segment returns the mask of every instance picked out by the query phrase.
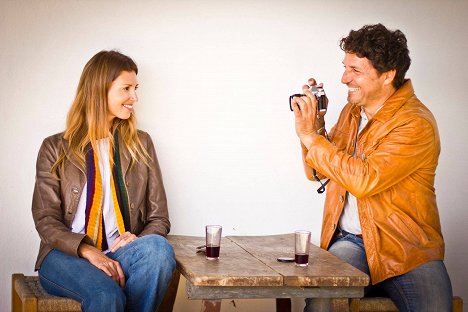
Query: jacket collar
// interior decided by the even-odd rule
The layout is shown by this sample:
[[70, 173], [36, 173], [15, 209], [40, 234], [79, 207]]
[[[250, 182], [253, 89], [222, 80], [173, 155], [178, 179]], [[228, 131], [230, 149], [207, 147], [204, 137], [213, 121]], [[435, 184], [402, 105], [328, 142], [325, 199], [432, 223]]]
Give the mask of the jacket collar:
[[[123, 176], [125, 177], [128, 170], [130, 166], [131, 160], [131, 156], [129, 152], [126, 148], [122, 148], [124, 145], [121, 135], [118, 135], [119, 151], [121, 166]], [[68, 140], [64, 139], [62, 134], [61, 141], [62, 139], [62, 144], [66, 158], [76, 167], [80, 169], [85, 174], [85, 169], [81, 166], [77, 158], [73, 154], [70, 149]], [[88, 152], [91, 147], [89, 146], [85, 148], [85, 153]]]

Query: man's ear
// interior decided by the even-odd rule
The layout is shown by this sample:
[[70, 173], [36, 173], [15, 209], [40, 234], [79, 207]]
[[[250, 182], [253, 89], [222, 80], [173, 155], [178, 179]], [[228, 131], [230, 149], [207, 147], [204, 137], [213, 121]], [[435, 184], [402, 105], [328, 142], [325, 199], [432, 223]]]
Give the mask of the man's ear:
[[387, 85], [392, 84], [396, 74], [396, 69], [392, 69], [384, 73], [383, 74], [385, 78], [384, 81], [384, 85]]

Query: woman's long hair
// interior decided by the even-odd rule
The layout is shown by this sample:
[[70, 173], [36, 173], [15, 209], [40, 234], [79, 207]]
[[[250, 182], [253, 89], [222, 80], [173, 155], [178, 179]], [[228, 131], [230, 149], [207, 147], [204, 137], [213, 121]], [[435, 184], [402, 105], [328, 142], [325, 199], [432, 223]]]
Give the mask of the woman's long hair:
[[[115, 118], [110, 129], [108, 122], [108, 92], [113, 81], [124, 71], [138, 73], [138, 67], [132, 59], [116, 51], [101, 51], [92, 57], [84, 67], [77, 89], [75, 98], [68, 113], [64, 137], [68, 142], [69, 148], [81, 165], [85, 168], [85, 150], [90, 143], [94, 150], [97, 150], [96, 140], [109, 137], [113, 144], [113, 132], [118, 131], [125, 146], [131, 155], [132, 163], [142, 161], [148, 165], [150, 157], [137, 136], [136, 119], [133, 112], [127, 120]], [[57, 168], [64, 163], [65, 155], [62, 148], [60, 156], [52, 168], [52, 172], [57, 175]]]

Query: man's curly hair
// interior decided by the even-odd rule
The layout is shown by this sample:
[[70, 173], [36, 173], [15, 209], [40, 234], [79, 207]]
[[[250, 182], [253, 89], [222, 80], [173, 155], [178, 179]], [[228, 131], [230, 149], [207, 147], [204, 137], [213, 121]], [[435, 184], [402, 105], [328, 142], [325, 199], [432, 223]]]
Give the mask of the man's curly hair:
[[366, 57], [373, 65], [377, 72], [381, 74], [389, 70], [396, 69], [396, 74], [392, 85], [397, 89], [404, 83], [406, 73], [410, 66], [411, 62], [407, 45], [407, 40], [405, 36], [400, 30], [390, 31], [383, 25], [379, 23], [374, 25], [366, 25], [357, 31], [351, 30], [348, 36], [341, 39], [339, 44], [341, 49], [345, 52], [355, 54], [359, 57]]

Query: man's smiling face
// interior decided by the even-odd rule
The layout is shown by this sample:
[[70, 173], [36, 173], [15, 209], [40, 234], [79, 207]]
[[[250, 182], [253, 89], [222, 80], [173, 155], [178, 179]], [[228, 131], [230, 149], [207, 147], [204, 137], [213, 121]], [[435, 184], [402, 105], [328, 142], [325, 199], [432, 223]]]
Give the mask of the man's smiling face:
[[344, 67], [344, 72], [341, 81], [344, 84], [348, 85], [348, 102], [355, 104], [364, 108], [370, 108], [382, 105], [387, 98], [384, 86], [385, 79], [385, 75], [378, 72], [367, 58], [363, 57], [359, 57], [355, 54], [350, 53], [346, 53], [343, 61]]

